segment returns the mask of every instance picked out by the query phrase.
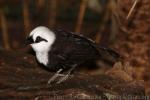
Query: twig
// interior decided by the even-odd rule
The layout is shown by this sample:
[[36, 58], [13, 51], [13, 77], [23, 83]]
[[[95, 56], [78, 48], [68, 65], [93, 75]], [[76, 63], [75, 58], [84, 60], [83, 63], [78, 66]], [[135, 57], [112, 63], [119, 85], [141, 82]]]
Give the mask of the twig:
[[87, 4], [87, 0], [82, 0], [81, 5], [80, 3], [80, 8], [77, 22], [75, 32], [79, 33], [81, 31], [81, 27], [82, 25], [85, 12]]
[[58, 1], [56, 0], [50, 0], [48, 1], [50, 6], [49, 6], [48, 10], [49, 8], [49, 26], [52, 27], [50, 26], [55, 26], [57, 13], [57, 9]]
[[24, 22], [25, 34], [29, 34], [28, 33], [30, 29], [30, 25], [29, 12], [29, 7], [27, 6], [29, 6], [28, 2], [30, 1], [27, 0], [23, 0], [23, 18]]
[[139, 0], [135, 0], [134, 3], [131, 8], [126, 18], [128, 20], [131, 15], [131, 14], [133, 11], [138, 1]]
[[7, 23], [6, 18], [4, 13], [0, 8], [0, 18], [2, 31], [3, 40], [5, 49], [10, 50], [9, 37], [7, 27]]

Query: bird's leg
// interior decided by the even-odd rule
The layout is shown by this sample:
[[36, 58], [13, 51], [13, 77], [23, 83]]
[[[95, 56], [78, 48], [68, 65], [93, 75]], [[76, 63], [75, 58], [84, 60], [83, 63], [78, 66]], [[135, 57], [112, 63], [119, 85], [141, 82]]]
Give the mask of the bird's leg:
[[74, 69], [75, 69], [76, 65], [75, 65], [67, 72], [66, 76], [65, 74], [62, 78], [61, 77], [57, 83], [58, 84], [66, 80]]
[[63, 69], [59, 69], [48, 81], [48, 85], [49, 84], [54, 81], [57, 77], [61, 76], [65, 76], [64, 75], [59, 73], [62, 72]]

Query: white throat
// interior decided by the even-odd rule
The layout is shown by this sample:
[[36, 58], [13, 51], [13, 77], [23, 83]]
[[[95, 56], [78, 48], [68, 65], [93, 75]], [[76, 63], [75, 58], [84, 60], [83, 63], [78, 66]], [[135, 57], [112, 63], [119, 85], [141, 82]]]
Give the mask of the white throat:
[[39, 63], [41, 63], [45, 65], [45, 67], [48, 63], [48, 52], [36, 52], [36, 57]]

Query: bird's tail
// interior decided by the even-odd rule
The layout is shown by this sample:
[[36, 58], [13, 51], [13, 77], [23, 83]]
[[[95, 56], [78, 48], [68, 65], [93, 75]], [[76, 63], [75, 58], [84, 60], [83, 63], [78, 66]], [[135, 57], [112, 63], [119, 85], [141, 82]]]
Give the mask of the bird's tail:
[[113, 64], [116, 62], [120, 61], [121, 59], [121, 58], [120, 54], [113, 50], [107, 47], [102, 46], [98, 46], [98, 51], [100, 52], [101, 58], [104, 62], [108, 63]]

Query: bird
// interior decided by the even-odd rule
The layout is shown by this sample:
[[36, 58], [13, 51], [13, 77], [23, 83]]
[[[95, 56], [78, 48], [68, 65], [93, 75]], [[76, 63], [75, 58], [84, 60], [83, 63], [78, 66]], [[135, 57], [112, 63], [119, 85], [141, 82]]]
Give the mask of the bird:
[[[111, 58], [112, 59], [116, 59], [113, 61], [118, 61], [118, 60], [120, 57], [120, 55], [116, 52], [108, 47], [102, 46], [96, 43], [92, 40], [82, 35], [78, 35], [75, 33], [61, 28], [51, 29], [45, 26], [38, 26], [30, 32], [26, 39], [26, 44], [31, 46], [34, 51], [36, 56], [37, 62], [43, 65], [51, 71], [55, 72], [55, 74], [49, 79], [48, 84], [50, 84], [54, 81], [55, 81], [57, 77], [61, 76], [61, 77], [57, 82], [58, 84], [66, 80], [70, 75], [72, 71], [74, 71], [75, 68], [81, 64], [87, 61], [99, 59], [107, 59]], [[64, 72], [62, 71], [67, 71], [67, 74], [65, 75], [60, 73]]]

